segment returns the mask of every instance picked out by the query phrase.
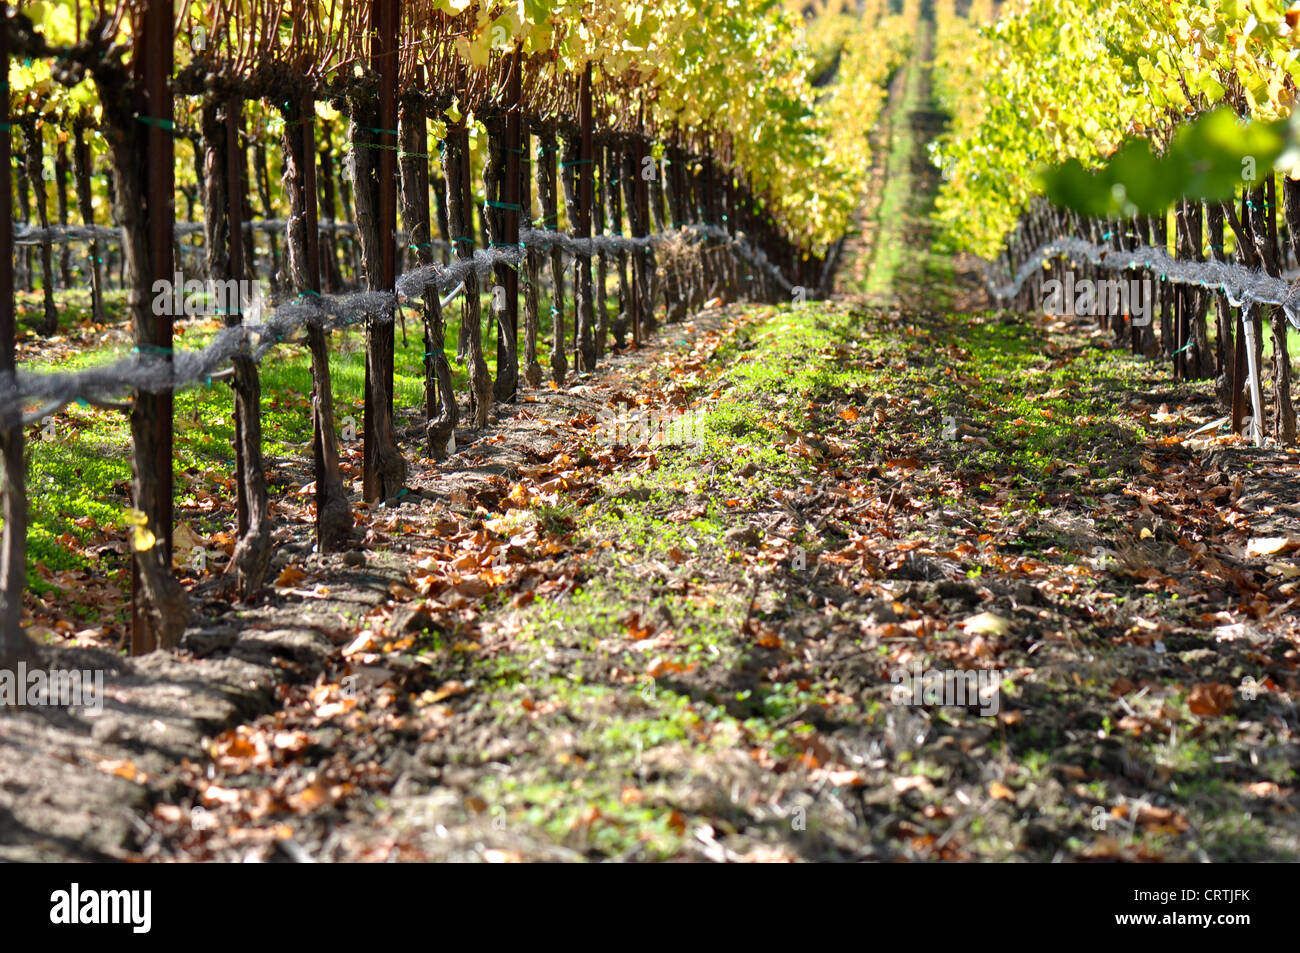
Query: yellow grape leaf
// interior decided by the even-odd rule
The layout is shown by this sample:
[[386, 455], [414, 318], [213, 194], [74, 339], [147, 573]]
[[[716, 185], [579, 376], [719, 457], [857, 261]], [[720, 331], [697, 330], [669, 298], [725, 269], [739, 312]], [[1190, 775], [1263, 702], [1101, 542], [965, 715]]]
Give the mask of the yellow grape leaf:
[[142, 511], [135, 509], [129, 509], [126, 515], [126, 522], [133, 528], [132, 543], [134, 551], [146, 551], [152, 549], [156, 542], [156, 536], [147, 526], [148, 518]]

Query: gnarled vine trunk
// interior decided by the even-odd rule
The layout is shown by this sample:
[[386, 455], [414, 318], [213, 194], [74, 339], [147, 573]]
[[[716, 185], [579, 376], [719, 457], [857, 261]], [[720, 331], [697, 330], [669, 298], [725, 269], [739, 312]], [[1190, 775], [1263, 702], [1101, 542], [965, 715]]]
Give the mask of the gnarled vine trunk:
[[[393, 362], [395, 306], [389, 305], [378, 315], [368, 318], [366, 328], [366, 409], [364, 482], [366, 499], [372, 502], [395, 497], [404, 485], [408, 470], [406, 462], [397, 445], [392, 416], [393, 398], [391, 388]], [[382, 234], [380, 200], [381, 175], [376, 160], [383, 144], [376, 129], [383, 128], [373, 101], [362, 94], [349, 99], [350, 112], [349, 135], [352, 146], [350, 157], [356, 222], [361, 246], [366, 288], [372, 291], [393, 291], [386, 278], [383, 243], [393, 244], [393, 234]]]
[[[315, 190], [310, 187], [314, 175], [313, 110], [310, 100], [305, 96], [291, 101], [285, 106], [284, 142], [285, 188], [289, 202], [289, 218], [286, 232], [289, 278], [296, 293], [305, 296], [319, 296], [320, 275]], [[307, 328], [313, 386], [311, 398], [316, 494], [316, 524], [318, 546], [322, 553], [343, 546], [352, 535], [353, 521], [342, 479], [334, 414], [327, 332], [313, 321]]]
[[[232, 386], [234, 397], [236, 488], [238, 495], [238, 537], [232, 562], [237, 572], [241, 591], [247, 596], [263, 586], [271, 559], [271, 538], [266, 480], [261, 448], [260, 380], [257, 365], [247, 348], [234, 355]], [[242, 225], [238, 197], [240, 178], [236, 159], [240, 102], [234, 99], [223, 102], [208, 99], [201, 112], [205, 240], [208, 276], [213, 280], [240, 282], [246, 278], [243, 263]], [[225, 298], [236, 306], [223, 317], [227, 327], [238, 327], [242, 320], [242, 297], [238, 292]]]

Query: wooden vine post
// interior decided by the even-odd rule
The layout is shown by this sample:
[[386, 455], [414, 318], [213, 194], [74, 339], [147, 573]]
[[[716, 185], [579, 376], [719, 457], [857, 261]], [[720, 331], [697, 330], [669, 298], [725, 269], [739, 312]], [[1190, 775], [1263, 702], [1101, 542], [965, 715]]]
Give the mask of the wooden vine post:
[[[602, 250], [597, 255], [594, 299], [596, 312], [595, 339], [595, 355], [597, 362], [605, 356], [609, 334], [607, 298], [608, 266], [608, 254]], [[595, 236], [599, 238], [604, 236], [606, 216], [607, 174], [605, 163], [606, 152], [603, 145], [595, 145], [593, 159], [593, 172], [597, 178], [593, 191], [593, 229]]]
[[350, 256], [352, 244], [339, 237], [338, 214], [339, 195], [346, 203], [347, 189], [335, 190], [334, 145], [329, 125], [327, 121], [322, 127], [321, 141], [316, 148], [316, 160], [321, 186], [321, 210], [329, 220], [330, 228], [321, 251], [321, 283], [331, 296], [343, 290], [343, 275], [338, 266], [339, 255], [344, 254]]
[[[472, 237], [473, 208], [471, 198], [468, 130], [463, 116], [458, 123], [448, 125], [444, 143], [443, 157], [451, 240], [456, 261], [467, 262], [474, 258], [474, 241]], [[470, 383], [470, 401], [474, 427], [479, 428], [487, 425], [492, 395], [492, 381], [483, 354], [479, 281], [476, 271], [471, 268], [464, 274], [464, 292], [462, 296], [462, 336], [466, 343]]]
[[[538, 359], [540, 312], [540, 289], [542, 252], [535, 247], [525, 247], [524, 319], [525, 345], [523, 376], [529, 387], [539, 387], [543, 374]], [[527, 164], [530, 170], [521, 169], [520, 180], [520, 200], [522, 215], [526, 215], [530, 227], [534, 226], [533, 213], [533, 191], [530, 171], [533, 159], [521, 159], [521, 166]], [[531, 134], [521, 131], [521, 156], [531, 155], [530, 146]]]
[[[430, 182], [426, 107], [421, 97], [413, 96], [403, 102], [399, 122], [402, 216], [410, 248], [420, 266], [434, 263], [429, 195]], [[452, 387], [450, 365], [445, 353], [445, 324], [437, 289], [432, 287], [423, 294], [424, 360], [426, 391], [426, 437], [430, 455], [439, 461], [454, 451], [454, 434], [458, 411]], [[422, 82], [422, 67], [417, 72], [417, 84]]]
[[[703, 165], [693, 155], [688, 160], [689, 165], [686, 174], [689, 218], [692, 224], [703, 224], [706, 219], [702, 197]], [[692, 262], [692, 274], [691, 295], [688, 306], [688, 310], [700, 310], [707, 299], [707, 257], [703, 254], [693, 254], [691, 258]]]
[[[702, 194], [702, 212], [705, 225], [711, 227], [719, 225], [715, 201], [716, 197], [715, 189], [713, 159], [711, 144], [706, 142], [701, 174]], [[706, 238], [701, 244], [701, 257], [704, 265], [706, 293], [706, 299], [712, 299], [719, 294], [719, 283], [714, 252], [715, 244], [713, 238]]]
[[[376, 157], [377, 167], [380, 268], [379, 285], [386, 291], [395, 291], [396, 280], [397, 180], [397, 124], [398, 118], [397, 87], [400, 10], [399, 0], [375, 0], [376, 20], [376, 38], [378, 42], [376, 67], [380, 77], [380, 130]], [[392, 322], [386, 321], [376, 328], [382, 364], [378, 369], [382, 376], [387, 417], [392, 416], [394, 363], [394, 332]]]
[[[1287, 234], [1292, 253], [1300, 261], [1300, 183], [1287, 175], [1282, 175], [1283, 196], [1281, 209], [1287, 228]], [[1288, 349], [1288, 323], [1284, 311], [1280, 311], [1275, 323], [1274, 348], [1275, 378], [1280, 381], [1285, 378], [1285, 391], [1289, 396], [1291, 380], [1291, 363]], [[1291, 424], [1290, 443], [1295, 439], [1295, 420], [1293, 409], [1289, 418]]]
[[[373, 249], [374, 261], [367, 256], [366, 268], [370, 290], [393, 292], [396, 284], [397, 94], [398, 52], [401, 12], [398, 0], [371, 0], [371, 69], [379, 76], [379, 103], [377, 128], [369, 130], [373, 143], [373, 180], [358, 171], [355, 183], [360, 209], [361, 191], [373, 187], [377, 247]], [[405, 481], [406, 465], [397, 447], [393, 431], [394, 323], [395, 305], [378, 318], [368, 319], [364, 417], [363, 496], [371, 504], [397, 496]]]
[[[1248, 367], [1247, 344], [1244, 309], [1235, 307], [1234, 332], [1234, 350], [1231, 375], [1233, 392], [1231, 409], [1233, 433], [1242, 433], [1246, 411], [1246, 404]], [[1239, 261], [1248, 262], [1252, 250], [1236, 219], [1232, 201], [1228, 200], [1222, 204], [1237, 237], [1237, 254]], [[1246, 198], [1243, 194], [1242, 205], [1242, 218], [1244, 218]]]
[[[66, 139], [57, 138], [55, 157], [55, 190], [59, 225], [65, 229], [69, 223], [69, 208], [67, 186], [70, 165]], [[59, 268], [60, 280], [65, 288], [70, 288], [73, 284], [71, 269], [71, 251], [69, 243], [64, 242], [59, 250]]]
[[[639, 169], [634, 145], [630, 139], [622, 149], [620, 158], [621, 170], [620, 180], [630, 236], [641, 237], [636, 183]], [[630, 270], [630, 279], [628, 303], [628, 314], [631, 324], [631, 343], [634, 348], [640, 346], [643, 340], [641, 321], [641, 301], [643, 296], [641, 284], [642, 266], [642, 255], [639, 249], [631, 252], [629, 256]]]
[[31, 184], [39, 225], [46, 235], [40, 242], [40, 259], [44, 318], [39, 330], [43, 336], [52, 336], [58, 332], [58, 312], [54, 295], [54, 276], [52, 254], [52, 244], [48, 237], [50, 222], [48, 215], [46, 183], [45, 178], [44, 139], [41, 125], [36, 115], [29, 113], [22, 117], [27, 177]]
[[[396, 282], [396, 153], [398, 149], [398, 37], [401, 15], [398, 0], [372, 0], [370, 7], [370, 69], [378, 78], [378, 109], [368, 108], [370, 104], [356, 104], [352, 118], [357, 224], [360, 228], [368, 290], [394, 293]], [[396, 497], [406, 481], [407, 468], [393, 431], [393, 390], [394, 304], [368, 319], [365, 340], [365, 381], [364, 452], [361, 467], [361, 493], [369, 504]], [[371, 115], [376, 126], [366, 129]]]
[[[679, 161], [675, 150], [670, 144], [665, 151], [662, 165], [663, 191], [667, 207], [667, 222], [674, 230], [682, 225], [679, 206], [680, 188], [677, 173]], [[671, 323], [681, 320], [685, 314], [685, 306], [682, 294], [682, 270], [680, 261], [676, 261], [668, 271], [665, 293], [667, 301], [666, 322]]]
[[[91, 188], [91, 172], [93, 160], [90, 144], [85, 134], [91, 122], [83, 113], [74, 122], [73, 132], [74, 138], [73, 155], [74, 181], [77, 205], [84, 224], [91, 227], [95, 224]], [[101, 246], [97, 238], [92, 238], [88, 245], [91, 285], [92, 315], [95, 323], [104, 323], [103, 285], [104, 281]]]
[[343, 289], [343, 282], [338, 260], [339, 252], [337, 205], [334, 181], [333, 154], [329, 124], [325, 123], [323, 129], [322, 142], [316, 144], [316, 159], [319, 170], [318, 177], [319, 185], [319, 200], [325, 216], [329, 223], [329, 228], [322, 240], [321, 261], [322, 265], [321, 276], [323, 290], [330, 294], [337, 294]]
[[[541, 228], [547, 230], [559, 230], [557, 186], [557, 143], [555, 133], [548, 127], [541, 131], [535, 162], [535, 176], [542, 215]], [[550, 248], [552, 338], [553, 342], [550, 359], [553, 380], [557, 385], [563, 383], [567, 372], [567, 361], [565, 352], [563, 254], [558, 244]]]
[[[1238, 308], [1239, 315], [1236, 336], [1235, 385], [1243, 391], [1234, 402], [1233, 417], [1234, 432], [1240, 432], [1245, 416], [1247, 396], [1250, 401], [1252, 435], [1256, 440], [1264, 431], [1265, 422], [1262, 418], [1262, 397], [1260, 393], [1259, 369], [1262, 362], [1262, 326], [1260, 306]], [[1270, 264], [1262, 215], [1263, 187], [1243, 188], [1239, 211], [1233, 210], [1231, 203], [1225, 203], [1225, 210], [1230, 212], [1228, 220], [1236, 236], [1239, 255], [1248, 268], [1268, 271]]]
[[[143, 225], [127, 249], [133, 288], [136, 348], [139, 354], [161, 365], [168, 378], [172, 372], [173, 314], [153, 314], [151, 290], [157, 282], [173, 283], [174, 187], [173, 96], [171, 86], [174, 44], [173, 5], [165, 0], [146, 0], [134, 47], [134, 127], [118, 130], [135, 145], [135, 167], [119, 168], [119, 177], [138, 176], [141, 205], [119, 208], [123, 221], [142, 212]], [[137, 532], [133, 584], [131, 652], [136, 655], [176, 645], [189, 617], [187, 596], [171, 572], [173, 511], [173, 394], [169, 388], [156, 393], [136, 391], [130, 418], [133, 446], [133, 498], [144, 519], [143, 532]]]
[[[242, 208], [238, 201], [241, 183], [238, 167], [233, 156], [238, 154], [239, 123], [243, 105], [237, 97], [231, 97], [220, 110], [211, 105], [211, 116], [204, 110], [202, 129], [205, 149], [203, 175], [198, 178], [201, 186], [206, 184], [208, 191], [203, 203], [208, 227], [205, 239], [208, 246], [208, 277], [214, 280], [239, 280], [245, 279], [242, 240], [243, 225]], [[249, 525], [248, 497], [244, 490], [247, 473], [246, 461], [242, 451], [244, 422], [237, 411], [235, 417], [235, 465], [237, 533], [241, 538], [247, 533]], [[238, 293], [227, 297], [227, 303], [235, 306], [223, 316], [226, 326], [237, 326], [242, 323], [242, 296]]]
[[[430, 216], [428, 194], [427, 126], [422, 98], [411, 97], [400, 102], [398, 126], [401, 220], [407, 236], [407, 249], [419, 265], [431, 264], [433, 260], [430, 232]], [[424, 352], [426, 431], [430, 455], [442, 460], [442, 452], [434, 443], [432, 426], [438, 414], [438, 386], [434, 360], [435, 344], [433, 325], [441, 323], [441, 311], [437, 304], [437, 295], [426, 292], [423, 297]], [[417, 67], [416, 83], [422, 85], [422, 67]]]
[[[25, 578], [27, 515], [21, 407], [17, 399], [15, 352], [13, 200], [11, 174], [11, 136], [9, 122], [9, 97], [7, 93], [0, 99], [0, 396], [4, 409], [0, 424], [0, 455], [3, 465], [3, 537], [0, 541], [0, 665], [8, 666], [30, 654], [32, 645], [20, 629]], [[7, 77], [9, 62], [8, 6], [0, 4], [0, 62]]]
[[[644, 161], [650, 154], [647, 141], [642, 136], [631, 136], [624, 154], [623, 181], [625, 201], [632, 237], [647, 238], [650, 230], [649, 194], [648, 185], [640, 172], [645, 166]], [[633, 343], [638, 346], [655, 330], [653, 284], [655, 268], [654, 248], [647, 246], [632, 253], [632, 293]]]
[[[594, 174], [593, 121], [592, 91], [591, 87], [592, 67], [588, 62], [579, 80], [579, 154], [576, 167], [578, 199], [576, 220], [574, 224], [575, 236], [581, 240], [590, 240], [592, 233], [592, 222]], [[576, 262], [577, 272], [575, 345], [577, 370], [589, 372], [595, 369], [596, 349], [594, 328], [595, 318], [592, 279], [592, 255], [577, 255]]]
[[[623, 238], [623, 207], [620, 181], [622, 165], [618, 144], [610, 143], [604, 147], [605, 156], [604, 169], [606, 174], [602, 181], [602, 187], [606, 193], [605, 204], [607, 209], [609, 233], [616, 238]], [[631, 300], [627, 275], [628, 267], [628, 254], [620, 245], [614, 257], [618, 289], [618, 312], [613, 323], [612, 332], [616, 348], [624, 348], [630, 314]]]
[[[1273, 436], [1284, 446], [1292, 446], [1296, 440], [1296, 413], [1291, 392], [1291, 364], [1288, 346], [1289, 325], [1282, 307], [1272, 306], [1266, 309], [1272, 335], [1272, 381], [1274, 392]], [[1269, 275], [1281, 277], [1285, 264], [1285, 250], [1279, 239], [1277, 224], [1278, 205], [1275, 174], [1270, 173], [1265, 180], [1265, 200], [1262, 209], [1256, 212], [1264, 218]]]
[[[581, 136], [577, 129], [566, 128], [560, 135], [560, 148], [559, 175], [568, 227], [572, 238], [580, 238], [579, 228], [581, 217], [578, 174], [581, 167]], [[573, 364], [575, 371], [582, 371], [580, 352], [580, 318], [582, 298], [582, 275], [585, 259], [575, 252], [572, 259], [573, 287], [575, 311], [573, 324], [574, 332], [572, 346], [574, 359]], [[555, 346], [563, 347], [563, 337], [559, 336]]]
[[[1231, 406], [1232, 400], [1231, 388], [1232, 384], [1231, 362], [1234, 354], [1233, 332], [1234, 326], [1232, 310], [1221, 290], [1214, 294], [1216, 324], [1215, 361], [1219, 376], [1216, 382], [1216, 392], [1223, 405]], [[1216, 201], [1205, 201], [1204, 206], [1207, 232], [1211, 258], [1215, 261], [1226, 262], [1224, 247], [1224, 215], [1222, 206]]]
[[[506, 80], [503, 149], [503, 174], [499, 180], [498, 221], [500, 225], [499, 246], [506, 248], [518, 248], [521, 205], [520, 170], [522, 115], [522, 80], [523, 56], [521, 47], [516, 47], [508, 59], [509, 66]], [[505, 263], [493, 266], [496, 286], [503, 289], [502, 301], [494, 303], [498, 324], [497, 347], [497, 375], [494, 392], [495, 399], [500, 402], [513, 402], [517, 396], [518, 376], [518, 360], [519, 292], [518, 271]]]

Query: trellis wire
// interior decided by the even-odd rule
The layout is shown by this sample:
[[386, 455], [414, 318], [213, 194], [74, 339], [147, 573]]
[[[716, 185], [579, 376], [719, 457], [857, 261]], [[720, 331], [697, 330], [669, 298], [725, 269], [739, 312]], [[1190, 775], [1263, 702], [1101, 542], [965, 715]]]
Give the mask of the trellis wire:
[[[642, 237], [603, 235], [582, 239], [558, 232], [524, 228], [520, 230], [521, 245], [547, 248], [559, 245], [569, 257], [590, 257], [596, 254], [645, 249], [661, 243], [674, 233], [668, 232]], [[14, 240], [16, 245], [56, 244], [88, 241], [121, 242], [121, 230], [107, 226], [55, 225], [43, 227], [14, 224]], [[743, 238], [715, 225], [691, 224], [676, 230], [725, 243], [749, 263], [763, 270], [787, 292], [795, 288], [761, 249], [754, 248]], [[283, 234], [289, 223], [282, 218], [243, 222], [243, 229], [270, 234]], [[317, 224], [320, 232], [356, 233], [358, 227], [353, 223], [322, 220]], [[203, 223], [185, 222], [175, 225], [176, 238], [204, 233]], [[451, 243], [433, 238], [426, 244], [440, 250], [451, 250]], [[405, 232], [397, 232], [398, 243], [405, 243], [407, 239]], [[506, 262], [517, 266], [518, 262]]]
[[695, 240], [710, 238], [727, 242], [736, 254], [768, 272], [788, 290], [793, 287], [760, 249], [716, 226], [694, 225], [640, 238], [602, 236], [579, 240], [561, 232], [521, 229], [521, 246], [476, 249], [473, 258], [454, 261], [447, 265], [423, 265], [398, 277], [395, 292], [364, 291], [338, 295], [303, 295], [270, 308], [261, 297], [253, 301], [243, 322], [219, 330], [210, 344], [199, 350], [175, 350], [169, 357], [137, 350], [130, 358], [73, 373], [36, 373], [21, 370], [14, 376], [0, 373], [0, 416], [33, 402], [42, 404], [38, 410], [23, 417], [25, 427], [77, 401], [113, 406], [114, 399], [134, 390], [150, 393], [175, 392], [219, 377], [238, 354], [247, 354], [257, 363], [279, 343], [293, 343], [293, 334], [312, 324], [327, 331], [350, 329], [366, 319], [393, 322], [399, 301], [415, 299], [430, 291], [449, 292], [441, 304], [445, 307], [460, 293], [470, 272], [486, 278], [499, 263], [518, 268], [525, 258], [524, 246], [547, 248], [557, 245], [572, 255], [587, 256], [601, 251], [646, 249], [684, 233]]
[[1300, 286], [1293, 288], [1287, 281], [1238, 264], [1216, 261], [1194, 262], [1175, 259], [1163, 248], [1143, 246], [1130, 250], [1120, 250], [1075, 238], [1060, 237], [1042, 245], [1024, 261], [1007, 284], [997, 286], [985, 269], [984, 280], [991, 295], [1001, 302], [1016, 296], [1027, 279], [1052, 258], [1065, 258], [1076, 264], [1086, 263], [1114, 271], [1143, 270], [1159, 275], [1162, 281], [1195, 286], [1224, 294], [1231, 306], [1248, 309], [1255, 303], [1281, 306], [1291, 326], [1300, 328]]
[[[14, 223], [14, 244], [19, 245], [57, 244], [93, 241], [116, 243], [121, 241], [122, 234], [120, 229], [101, 225], [52, 225], [44, 227]], [[283, 219], [267, 219], [243, 222], [243, 230], [274, 234], [282, 234], [289, 224]], [[356, 233], [357, 227], [355, 223], [320, 220], [318, 224], [318, 231], [325, 233]], [[175, 237], [180, 238], [203, 233], [205, 229], [204, 223], [192, 222], [180, 222], [175, 225]], [[449, 243], [436, 239], [430, 242], [433, 247], [450, 248]], [[398, 232], [399, 240], [405, 240], [405, 234]]]

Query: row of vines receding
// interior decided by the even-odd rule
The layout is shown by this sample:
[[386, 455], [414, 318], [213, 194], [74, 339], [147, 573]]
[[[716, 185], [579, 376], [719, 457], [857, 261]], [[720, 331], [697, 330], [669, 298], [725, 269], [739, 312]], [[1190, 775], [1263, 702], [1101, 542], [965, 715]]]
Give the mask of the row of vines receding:
[[[309, 354], [315, 546], [322, 553], [351, 546], [357, 534], [331, 364], [348, 330], [364, 331], [361, 497], [370, 506], [405, 493], [411, 451], [440, 461], [456, 451], [456, 430], [489, 426], [491, 408], [549, 380], [555, 386], [715, 300], [800, 300], [826, 293], [861, 187], [867, 135], [906, 40], [897, 23], [916, 17], [915, 1], [892, 17], [885, 2], [819, 4], [811, 43], [801, 5], [760, 0], [606, 4], [537, 0], [499, 5], [452, 0], [222, 0], [200, 3], [47, 1], [9, 8], [0, 38], [11, 81], [0, 128], [0, 200], [12, 229], [0, 229], [0, 337], [5, 508], [0, 590], [1, 655], [23, 654], [23, 591], [29, 579], [24, 444], [70, 405], [127, 414], [130, 434], [131, 650], [174, 646], [192, 618], [192, 598], [175, 571], [175, 405], [185, 389], [230, 386], [234, 420], [231, 490], [237, 506], [226, 572], [238, 594], [253, 596], [267, 585], [273, 553], [261, 359], [303, 345]], [[35, 373], [16, 359], [27, 331], [57, 341], [71, 293], [86, 294], [88, 326], [101, 329], [126, 314], [132, 348], [115, 362], [59, 374]], [[419, 324], [423, 396], [417, 450], [395, 416], [397, 355], [411, 319]]]

